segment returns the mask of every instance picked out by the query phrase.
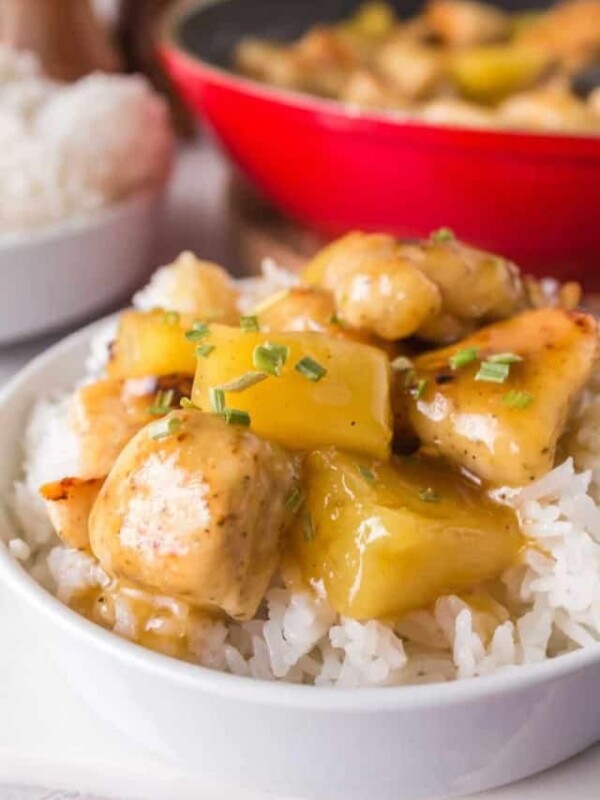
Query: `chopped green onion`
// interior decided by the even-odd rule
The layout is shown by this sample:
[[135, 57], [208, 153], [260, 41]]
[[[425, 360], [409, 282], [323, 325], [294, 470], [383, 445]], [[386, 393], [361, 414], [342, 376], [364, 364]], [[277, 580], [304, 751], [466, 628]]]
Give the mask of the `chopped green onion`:
[[253, 364], [256, 369], [276, 376], [280, 376], [282, 369], [286, 362], [289, 356], [289, 347], [273, 343], [267, 342], [263, 345], [260, 345], [255, 348], [253, 355]]
[[330, 319], [330, 324], [335, 325], [341, 326], [343, 323], [342, 319], [338, 316], [339, 315], [335, 312], [331, 314]]
[[215, 349], [214, 345], [203, 344], [205, 345], [199, 345], [196, 349], [196, 357], [208, 358]]
[[441, 499], [440, 495], [436, 491], [430, 487], [429, 487], [419, 492], [419, 499], [424, 502], [433, 503], [440, 503]]
[[175, 416], [167, 420], [161, 420], [153, 424], [150, 431], [151, 437], [156, 440], [165, 438], [178, 432], [181, 427], [181, 420]]
[[160, 416], [166, 415], [171, 409], [174, 393], [173, 388], [165, 391], [159, 391], [156, 396], [153, 404], [148, 409], [148, 411], [151, 415]]
[[232, 425], [249, 426], [251, 422], [251, 418], [248, 412], [242, 410], [226, 408], [222, 415], [227, 424]]
[[201, 410], [196, 404], [192, 402], [190, 398], [184, 397], [180, 401], [181, 408], [188, 410], [195, 410], [199, 411]]
[[484, 361], [480, 366], [479, 370], [475, 377], [475, 381], [499, 383], [504, 383], [509, 376], [510, 368], [510, 364], [499, 363], [495, 363], [488, 361]]
[[310, 357], [306, 356], [299, 360], [293, 369], [309, 380], [316, 382], [320, 381], [327, 373], [327, 369]]
[[164, 315], [163, 320], [165, 324], [170, 325], [174, 325], [180, 322], [180, 316], [179, 312], [173, 311], [167, 311]]
[[304, 496], [302, 490], [298, 486], [294, 486], [291, 490], [286, 499], [285, 504], [285, 508], [294, 514], [298, 511], [304, 500]]
[[310, 513], [303, 514], [302, 523], [302, 527], [303, 537], [304, 541], [309, 542], [313, 541], [315, 537], [315, 531], [313, 522], [312, 517]]
[[399, 356], [392, 361], [391, 364], [392, 369], [399, 372], [402, 372], [413, 369], [413, 363], [408, 357], [404, 356]]
[[454, 241], [456, 237], [454, 233], [449, 227], [443, 227], [438, 230], [431, 233], [430, 239], [435, 243], [442, 243], [450, 241]]
[[488, 363], [511, 364], [521, 362], [523, 361], [523, 357], [513, 353], [509, 352], [505, 352], [488, 356], [487, 359]]
[[205, 336], [209, 334], [209, 327], [207, 323], [203, 322], [197, 322], [193, 324], [192, 329], [187, 331], [185, 334], [186, 339], [189, 341], [198, 341], [205, 337]]
[[478, 348], [474, 347], [468, 347], [460, 350], [452, 356], [449, 360], [450, 367], [454, 370], [456, 370], [468, 365], [476, 360], [478, 356]]
[[209, 390], [209, 397], [211, 412], [218, 414], [224, 414], [226, 406], [225, 399], [225, 395], [222, 389], [211, 387]]
[[428, 382], [426, 379], [420, 379], [416, 385], [413, 389], [413, 395], [416, 400], [421, 400], [425, 392]]
[[515, 390], [511, 390], [504, 395], [503, 399], [503, 403], [507, 406], [514, 409], [524, 409], [529, 407], [533, 401], [533, 395], [526, 391]]
[[263, 381], [269, 377], [266, 372], [257, 372], [249, 371], [243, 375], [225, 384], [221, 385], [215, 388], [224, 392], [241, 392]]
[[245, 332], [255, 332], [260, 330], [257, 316], [250, 315], [248, 316], [242, 316], [240, 319], [240, 325], [241, 329]]
[[369, 484], [373, 484], [376, 479], [375, 473], [369, 468], [361, 464], [357, 464], [357, 469], [360, 474]]

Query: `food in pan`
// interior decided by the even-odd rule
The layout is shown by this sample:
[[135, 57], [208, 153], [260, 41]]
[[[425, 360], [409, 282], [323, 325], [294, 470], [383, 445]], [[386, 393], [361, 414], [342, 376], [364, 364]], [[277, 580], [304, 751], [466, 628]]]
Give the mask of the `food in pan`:
[[248, 38], [240, 42], [234, 56], [235, 66], [242, 74], [278, 87], [332, 98], [354, 106], [400, 112], [437, 123], [591, 133], [600, 131], [600, 88], [598, 67], [600, 63], [600, 2], [596, 0], [567, 0], [543, 12], [507, 13], [490, 4], [469, 0], [430, 0], [419, 15], [409, 19], [399, 19], [391, 5], [375, 0], [361, 4], [353, 16], [336, 24], [321, 24], [310, 29], [299, 39], [291, 43]]

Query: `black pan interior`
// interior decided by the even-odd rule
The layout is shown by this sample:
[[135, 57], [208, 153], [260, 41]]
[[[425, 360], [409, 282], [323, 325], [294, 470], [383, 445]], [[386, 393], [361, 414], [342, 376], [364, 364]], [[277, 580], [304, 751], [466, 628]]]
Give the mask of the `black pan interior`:
[[[227, 68], [231, 66], [233, 49], [241, 39], [249, 36], [262, 37], [282, 41], [289, 41], [297, 38], [315, 24], [336, 22], [348, 16], [360, 4], [360, 0], [221, 0], [214, 3], [193, 9], [180, 19], [177, 26], [177, 39], [184, 49], [214, 65]], [[547, 0], [496, 0], [495, 5], [510, 11], [522, 11], [530, 9], [543, 9], [553, 4]], [[389, 0], [402, 17], [412, 16], [423, 4], [422, 0]]]

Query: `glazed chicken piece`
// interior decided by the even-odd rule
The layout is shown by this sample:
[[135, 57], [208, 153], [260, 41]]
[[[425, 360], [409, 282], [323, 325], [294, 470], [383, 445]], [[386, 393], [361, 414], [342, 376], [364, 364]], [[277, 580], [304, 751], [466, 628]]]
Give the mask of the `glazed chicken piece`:
[[410, 100], [422, 99], [432, 94], [437, 87], [444, 75], [444, 60], [437, 49], [415, 42], [408, 41], [401, 32], [383, 45], [377, 56], [375, 63], [379, 72], [396, 92]]
[[153, 299], [155, 289], [160, 299], [160, 306], [172, 312], [176, 312], [197, 319], [205, 319], [222, 322], [224, 324], [236, 324], [240, 318], [237, 306], [239, 294], [234, 282], [225, 269], [216, 264], [198, 259], [191, 252], [184, 252], [171, 264], [161, 268], [154, 274], [147, 289], [138, 295], [139, 306], [151, 312], [156, 306]]
[[267, 332], [277, 331], [284, 332], [317, 332], [330, 336], [380, 347], [392, 353], [393, 347], [389, 343], [377, 338], [372, 333], [345, 325], [336, 313], [334, 298], [330, 292], [313, 287], [295, 287], [284, 292], [280, 292], [265, 300], [256, 312], [261, 330]]
[[526, 296], [517, 267], [504, 259], [460, 243], [451, 232], [442, 230], [432, 235], [429, 240], [418, 242], [401, 242], [390, 236], [357, 232], [351, 233], [322, 250], [307, 267], [303, 276], [306, 283], [325, 287], [333, 293], [339, 316], [350, 325], [372, 331], [383, 339], [393, 340], [415, 335], [428, 340], [442, 343], [455, 340], [467, 334], [479, 322], [507, 317], [526, 306]]
[[598, 324], [592, 315], [549, 308], [527, 312], [483, 329], [457, 345], [424, 354], [414, 360], [414, 371], [400, 376], [396, 410], [399, 426], [408, 421], [426, 450], [444, 456], [484, 480], [497, 485], [520, 486], [540, 477], [553, 467], [558, 440], [564, 429], [572, 403], [587, 382], [598, 359]]
[[76, 391], [72, 401], [71, 412], [73, 427], [80, 440], [80, 473], [82, 477], [95, 478], [107, 475], [122, 449], [138, 430], [157, 417], [151, 412], [164, 413], [157, 405], [158, 400], [168, 407], [178, 407], [181, 397], [190, 397], [192, 382], [191, 377], [180, 375], [171, 375], [159, 378], [143, 378], [135, 380], [108, 379], [85, 385]]
[[60, 481], [43, 485], [40, 489], [40, 493], [45, 501], [47, 511], [54, 529], [63, 542], [70, 547], [81, 550], [89, 549], [88, 521], [91, 510], [103, 483], [103, 478], [93, 479], [65, 478]]
[[90, 517], [90, 547], [104, 569], [113, 576], [208, 609], [220, 609], [236, 619], [251, 619], [254, 615], [278, 564], [282, 537], [293, 517], [286, 503], [296, 479], [294, 461], [285, 451], [239, 426], [226, 424], [221, 418], [192, 410], [174, 412], [141, 430], [122, 451], [101, 490]]
[[438, 314], [441, 309], [441, 295], [436, 285], [431, 281], [409, 260], [400, 255], [396, 240], [391, 236], [354, 232], [336, 241], [321, 251], [306, 267], [303, 278], [306, 283], [321, 286], [333, 293], [337, 312], [349, 326], [370, 330], [382, 339], [393, 340], [408, 337], [429, 318]]
[[501, 40], [508, 37], [510, 30], [510, 18], [499, 9], [488, 3], [476, 2], [472, 0], [432, 0], [426, 8], [425, 19], [433, 33], [447, 45], [461, 47]]
[[559, 4], [537, 16], [519, 32], [519, 42], [536, 47], [558, 57], [567, 69], [576, 69], [594, 62], [600, 55], [600, 0], [570, 0]]
[[514, 128], [555, 131], [597, 131], [598, 122], [591, 107], [566, 89], [550, 87], [520, 93], [506, 99], [498, 108], [498, 116], [501, 124]]

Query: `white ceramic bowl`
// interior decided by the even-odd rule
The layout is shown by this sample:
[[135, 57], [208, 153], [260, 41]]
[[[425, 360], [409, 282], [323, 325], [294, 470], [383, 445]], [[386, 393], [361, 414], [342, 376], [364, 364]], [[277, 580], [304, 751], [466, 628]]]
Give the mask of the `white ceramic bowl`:
[[39, 230], [0, 235], [0, 345], [24, 339], [83, 320], [125, 299], [148, 274], [151, 249], [157, 227], [162, 191], [141, 193], [111, 206], [78, 218], [47, 226]]
[[[521, 667], [498, 675], [451, 684], [381, 689], [339, 690], [269, 683], [213, 672], [146, 651], [84, 620], [44, 591], [0, 546], [0, 581], [15, 594], [27, 616], [30, 634], [43, 641], [83, 700], [138, 741], [214, 785], [258, 791], [265, 795], [328, 800], [415, 800], [465, 794], [513, 781], [557, 763], [600, 740], [600, 646], [536, 665]], [[22, 433], [33, 401], [55, 389], [68, 389], [83, 372], [83, 363], [96, 325], [77, 333], [35, 360], [0, 395], [0, 497], [5, 497], [20, 469]], [[18, 532], [7, 530], [4, 539]]]

